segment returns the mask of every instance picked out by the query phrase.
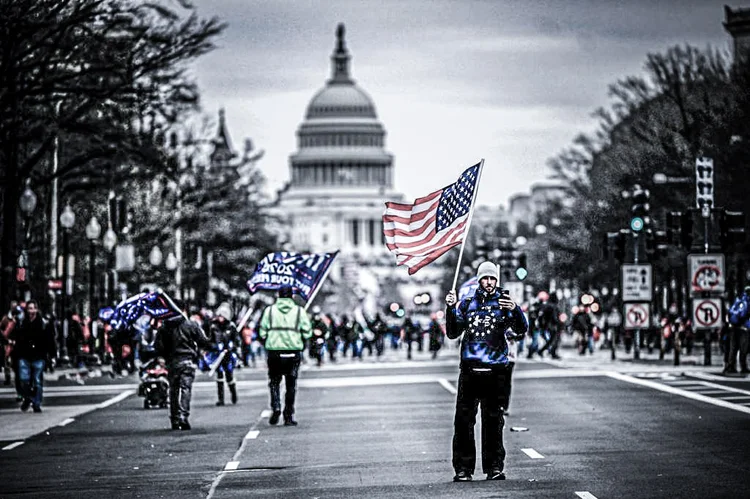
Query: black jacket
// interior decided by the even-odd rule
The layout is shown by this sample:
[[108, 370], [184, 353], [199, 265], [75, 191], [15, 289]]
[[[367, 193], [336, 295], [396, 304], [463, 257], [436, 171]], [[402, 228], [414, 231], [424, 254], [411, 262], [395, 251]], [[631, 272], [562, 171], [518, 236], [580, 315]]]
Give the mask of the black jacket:
[[48, 356], [55, 357], [57, 348], [54, 335], [39, 313], [32, 322], [27, 317], [11, 332], [10, 336], [15, 342], [13, 354], [16, 358], [22, 358], [30, 361], [39, 360], [46, 360]]
[[210, 341], [206, 336], [202, 328], [193, 322], [186, 319], [181, 316], [173, 319], [166, 320], [163, 325], [158, 331], [156, 341], [156, 350], [159, 355], [165, 358], [168, 363], [175, 363], [186, 360], [197, 361], [200, 355], [199, 348], [209, 350], [212, 345]]

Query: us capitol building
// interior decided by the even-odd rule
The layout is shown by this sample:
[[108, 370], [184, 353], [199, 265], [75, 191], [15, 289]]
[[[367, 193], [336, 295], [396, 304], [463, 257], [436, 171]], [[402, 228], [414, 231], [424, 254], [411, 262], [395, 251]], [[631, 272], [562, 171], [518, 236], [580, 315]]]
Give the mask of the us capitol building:
[[344, 24], [339, 24], [336, 33], [336, 46], [331, 58], [331, 78], [312, 98], [297, 132], [297, 151], [290, 155], [290, 181], [279, 191], [273, 212], [283, 220], [288, 249], [299, 252], [331, 252], [339, 249], [340, 253], [324, 287], [315, 302], [332, 311], [346, 312], [361, 303], [366, 313], [374, 314], [392, 301], [399, 301], [409, 308], [414, 294], [426, 292], [438, 293], [437, 284], [443, 271], [436, 262], [410, 277], [404, 267], [396, 267], [395, 258], [386, 248], [381, 218], [387, 201], [411, 202], [394, 190], [393, 181], [394, 176], [393, 155], [385, 150], [385, 129], [378, 119], [373, 101], [352, 79], [350, 69], [350, 55], [346, 47]]

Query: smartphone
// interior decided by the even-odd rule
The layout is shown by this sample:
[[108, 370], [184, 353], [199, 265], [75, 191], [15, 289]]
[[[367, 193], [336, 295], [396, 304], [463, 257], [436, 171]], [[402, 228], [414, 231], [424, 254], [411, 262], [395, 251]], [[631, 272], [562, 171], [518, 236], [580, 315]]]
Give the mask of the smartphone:
[[510, 294], [509, 290], [505, 289], [501, 290], [501, 297], [504, 298], [510, 299]]

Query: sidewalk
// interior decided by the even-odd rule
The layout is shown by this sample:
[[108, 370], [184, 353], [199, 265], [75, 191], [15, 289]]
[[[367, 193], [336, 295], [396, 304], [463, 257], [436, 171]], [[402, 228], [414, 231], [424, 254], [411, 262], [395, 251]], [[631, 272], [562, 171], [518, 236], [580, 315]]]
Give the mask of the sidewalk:
[[562, 367], [579, 369], [612, 370], [623, 372], [696, 372], [726, 377], [728, 379], [742, 376], [726, 376], [722, 375], [723, 365], [723, 356], [714, 343], [711, 358], [711, 365], [704, 365], [704, 354], [702, 345], [696, 345], [691, 355], [681, 354], [679, 365], [674, 366], [674, 351], [670, 352], [660, 359], [660, 351], [654, 350], [650, 354], [646, 348], [640, 350], [638, 360], [633, 350], [627, 353], [622, 345], [616, 346], [614, 361], [610, 349], [601, 349], [597, 346], [592, 354], [580, 355], [575, 348], [572, 338], [563, 337], [558, 353], [561, 359], [551, 359], [547, 352], [543, 359], [536, 355], [531, 359], [527, 359], [527, 349], [519, 358], [519, 362], [543, 362]]

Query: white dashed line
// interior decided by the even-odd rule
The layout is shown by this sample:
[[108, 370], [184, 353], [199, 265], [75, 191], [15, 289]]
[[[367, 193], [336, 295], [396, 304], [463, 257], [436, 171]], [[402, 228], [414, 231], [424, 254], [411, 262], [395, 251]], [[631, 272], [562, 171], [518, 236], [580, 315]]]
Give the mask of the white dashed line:
[[20, 446], [20, 445], [24, 444], [24, 441], [17, 441], [2, 448], [3, 451], [7, 450], [11, 450], [15, 448]]
[[522, 448], [521, 450], [528, 456], [533, 459], [542, 459], [545, 457], [539, 453], [532, 448]]
[[256, 439], [260, 433], [259, 430], [251, 430], [246, 434], [245, 439]]
[[226, 464], [226, 465], [224, 469], [226, 471], [230, 471], [237, 470], [237, 469], [239, 465], [239, 461], [231, 461]]
[[75, 421], [75, 419], [73, 418], [68, 418], [64, 420], [57, 426], [63, 427]]
[[587, 491], [578, 491], [574, 493], [580, 498], [583, 499], [598, 499], [594, 495]]
[[750, 399], [750, 395], [737, 395], [739, 396], [735, 396], [719, 397], [723, 400], [735, 400]]
[[446, 390], [452, 394], [456, 394], [457, 392], [456, 388], [446, 379], [440, 379], [438, 383], [446, 389]]

